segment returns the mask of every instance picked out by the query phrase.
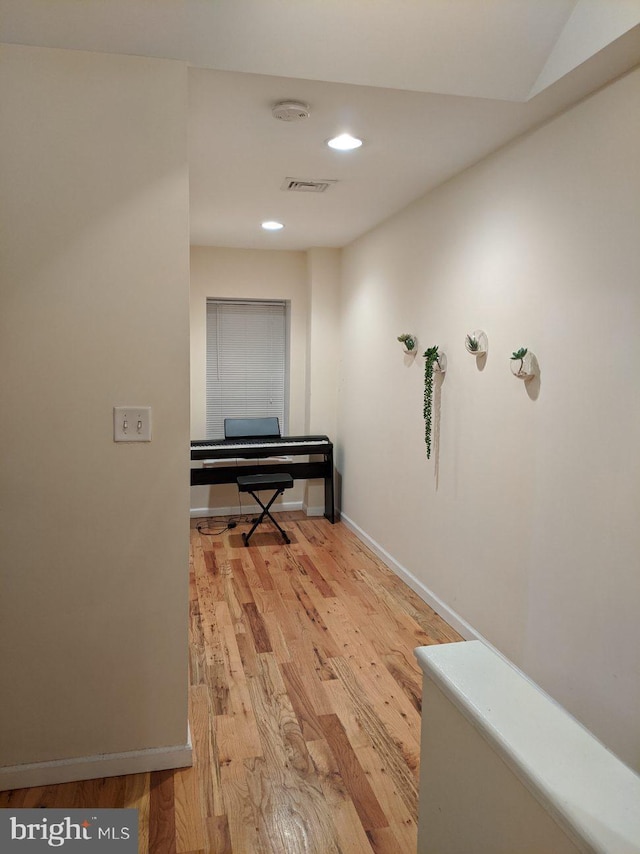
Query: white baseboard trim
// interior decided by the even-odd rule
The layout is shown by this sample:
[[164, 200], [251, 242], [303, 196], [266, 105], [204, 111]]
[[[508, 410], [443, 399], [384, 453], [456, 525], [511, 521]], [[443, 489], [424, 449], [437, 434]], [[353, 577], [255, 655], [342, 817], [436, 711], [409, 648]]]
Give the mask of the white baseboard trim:
[[346, 515], [342, 512], [341, 521], [397, 575], [427, 604], [466, 640], [479, 640], [497, 653], [501, 658], [505, 657], [464, 619], [444, 602], [408, 570], [400, 564]]
[[324, 505], [312, 507], [303, 504], [302, 508], [305, 513], [307, 517], [320, 517], [324, 516], [325, 510]]
[[347, 516], [341, 512], [340, 520], [368, 547], [428, 605], [466, 640], [477, 640], [482, 643], [496, 655], [511, 666], [516, 666], [512, 660], [442, 600], [408, 570], [400, 564], [373, 539], [369, 536]]
[[189, 732], [187, 744], [181, 745], [155, 748], [116, 754], [108, 754], [11, 766], [0, 767], [0, 791], [23, 788], [37, 787], [98, 778], [133, 774], [187, 767], [192, 765], [192, 750], [191, 737]]
[[[235, 516], [258, 513], [260, 509], [257, 504], [251, 503], [240, 505], [236, 505], [224, 507], [210, 507], [190, 508], [190, 518]], [[324, 516], [324, 505], [315, 507], [309, 507], [304, 505], [302, 501], [290, 501], [271, 507], [270, 512], [282, 512], [298, 510], [303, 510], [307, 516]]]

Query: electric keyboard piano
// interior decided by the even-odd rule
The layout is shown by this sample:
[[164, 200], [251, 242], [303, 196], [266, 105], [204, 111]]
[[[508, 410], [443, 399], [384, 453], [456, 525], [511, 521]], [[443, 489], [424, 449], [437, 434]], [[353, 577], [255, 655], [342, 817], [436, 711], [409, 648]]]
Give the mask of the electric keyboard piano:
[[[322, 478], [324, 482], [325, 517], [334, 523], [333, 444], [325, 435], [303, 436], [264, 437], [247, 439], [197, 440], [191, 441], [191, 460], [201, 461], [212, 460], [229, 460], [229, 464], [191, 468], [191, 485], [205, 485], [225, 483], [235, 483], [238, 475], [264, 474], [267, 466], [275, 467], [280, 472], [289, 474], [295, 479], [313, 479]], [[268, 457], [279, 456], [293, 457], [314, 455], [322, 458], [308, 461], [282, 460], [268, 462]], [[244, 460], [265, 460], [261, 463], [234, 464], [233, 459]]]

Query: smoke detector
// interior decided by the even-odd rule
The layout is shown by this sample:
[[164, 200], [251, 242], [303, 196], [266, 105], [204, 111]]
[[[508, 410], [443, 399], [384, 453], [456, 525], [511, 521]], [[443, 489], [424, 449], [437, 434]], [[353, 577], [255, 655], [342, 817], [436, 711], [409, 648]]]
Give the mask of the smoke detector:
[[293, 101], [283, 101], [275, 104], [272, 108], [272, 113], [273, 117], [281, 121], [292, 122], [308, 118], [310, 114], [309, 106], [301, 102]]

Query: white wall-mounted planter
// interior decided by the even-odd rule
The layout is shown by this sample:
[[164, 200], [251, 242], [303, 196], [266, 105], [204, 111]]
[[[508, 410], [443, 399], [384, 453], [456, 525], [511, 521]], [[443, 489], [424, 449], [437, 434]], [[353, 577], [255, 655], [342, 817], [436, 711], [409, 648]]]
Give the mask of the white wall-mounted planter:
[[[418, 340], [416, 336], [410, 334], [410, 337], [413, 342], [413, 347], [409, 348], [406, 341], [402, 341], [403, 345], [403, 352], [407, 355], [413, 356], [417, 353], [418, 347]], [[399, 336], [398, 338], [399, 342], [401, 339]]]
[[526, 382], [527, 382], [534, 378], [537, 372], [535, 355], [530, 351], [527, 352], [522, 359], [510, 359], [510, 365], [511, 371], [514, 376]]
[[437, 358], [433, 364], [433, 369], [435, 373], [445, 373], [447, 366], [447, 358], [445, 353], [440, 352]]
[[[465, 337], [465, 348], [471, 355], [478, 356], [482, 356], [487, 353], [488, 345], [488, 339], [486, 333], [482, 330], [475, 330], [471, 333], [468, 333]], [[474, 350], [469, 347], [469, 338], [474, 338], [478, 343], [478, 349]]]

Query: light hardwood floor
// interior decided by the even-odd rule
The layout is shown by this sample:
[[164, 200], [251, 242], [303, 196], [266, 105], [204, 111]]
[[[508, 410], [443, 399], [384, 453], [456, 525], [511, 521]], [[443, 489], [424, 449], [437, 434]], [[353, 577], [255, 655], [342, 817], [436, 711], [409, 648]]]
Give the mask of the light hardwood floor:
[[194, 751], [192, 768], [0, 793], [0, 807], [132, 807], [139, 808], [140, 854], [395, 854], [412, 854], [416, 851], [417, 789], [419, 758], [421, 675], [413, 656], [414, 647], [462, 639], [370, 552], [343, 524], [305, 517], [302, 513], [282, 513], [277, 517], [292, 539], [288, 547], [269, 523], [257, 530], [248, 549], [241, 542], [242, 526], [217, 536], [200, 534], [192, 524], [190, 587], [190, 720]]

